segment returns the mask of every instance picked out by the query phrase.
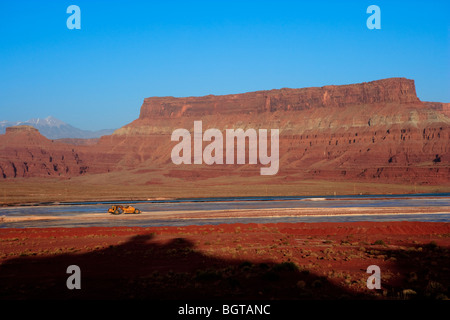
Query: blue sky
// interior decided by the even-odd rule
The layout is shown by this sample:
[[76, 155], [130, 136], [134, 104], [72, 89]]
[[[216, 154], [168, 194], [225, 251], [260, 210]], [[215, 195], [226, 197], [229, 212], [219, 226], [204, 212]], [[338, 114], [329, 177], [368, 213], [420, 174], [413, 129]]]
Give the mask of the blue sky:
[[[198, 96], [212, 94], [217, 95], [287, 87], [295, 88], [356, 83], [391, 77], [405, 77], [415, 80], [417, 94], [422, 101], [450, 102], [450, 1], [443, 1], [235, 1], [231, 0], [189, 1], [97, 1], [93, 0], [49, 1], [9, 1], [0, 3], [0, 120], [16, 121], [51, 115], [82, 129], [118, 128], [137, 118], [143, 99], [152, 96]], [[68, 5], [77, 4], [81, 10], [81, 30], [69, 30], [66, 25]], [[381, 10], [381, 30], [369, 30], [366, 25], [368, 5], [377, 4]]]

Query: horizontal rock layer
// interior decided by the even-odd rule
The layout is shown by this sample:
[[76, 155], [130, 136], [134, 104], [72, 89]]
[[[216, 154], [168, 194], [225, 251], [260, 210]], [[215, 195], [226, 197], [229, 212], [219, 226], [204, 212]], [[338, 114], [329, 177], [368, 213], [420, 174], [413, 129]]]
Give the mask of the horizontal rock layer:
[[297, 89], [283, 89], [217, 96], [211, 95], [200, 97], [175, 98], [171, 97], [154, 97], [145, 99], [141, 109], [139, 119], [152, 119], [160, 117], [176, 118], [190, 116], [202, 117], [208, 115], [249, 114], [280, 111], [298, 111], [316, 108], [340, 108], [352, 105], [358, 105], [382, 103], [410, 103], [420, 101], [417, 97], [413, 80], [402, 78], [392, 78], [365, 83], [348, 85], [316, 87]]
[[[281, 183], [297, 179], [312, 179], [400, 183], [409, 184], [436, 184], [449, 183], [450, 171], [450, 153], [449, 149], [450, 127], [448, 103], [422, 102], [417, 98], [413, 79], [393, 78], [359, 84], [315, 88], [270, 90], [231, 95], [177, 98], [171, 97], [154, 97], [145, 99], [138, 119], [119, 129], [113, 134], [85, 144], [79, 141], [71, 144], [44, 139], [38, 132], [24, 128], [9, 128], [5, 135], [0, 135], [0, 178], [43, 176], [55, 176], [68, 177], [100, 173], [109, 174], [124, 170], [130, 172], [128, 178], [130, 183], [150, 183], [156, 171], [170, 178], [201, 180], [222, 176], [230, 176], [230, 181], [236, 177], [257, 176], [262, 165], [174, 165], [171, 160], [171, 150], [177, 144], [169, 139], [176, 128], [184, 128], [193, 132], [194, 121], [202, 120], [203, 131], [214, 127], [224, 133], [227, 128], [280, 129], [280, 172], [263, 183]], [[203, 141], [203, 148], [209, 143]]]

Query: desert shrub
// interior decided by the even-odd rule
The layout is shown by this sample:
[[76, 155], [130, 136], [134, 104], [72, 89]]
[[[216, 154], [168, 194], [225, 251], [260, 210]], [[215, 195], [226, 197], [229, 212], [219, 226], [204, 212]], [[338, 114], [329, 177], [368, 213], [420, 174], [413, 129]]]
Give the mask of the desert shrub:
[[259, 266], [259, 268], [265, 270], [269, 269], [269, 265], [266, 263], [260, 263]]
[[313, 281], [311, 285], [312, 288], [319, 288], [323, 287], [324, 284], [322, 280], [321, 279], [317, 279]]
[[214, 270], [198, 270], [196, 274], [196, 280], [201, 281], [213, 281], [221, 279], [222, 277], [220, 273]]
[[382, 240], [377, 240], [372, 244], [377, 245], [386, 245], [384, 241]]
[[411, 289], [405, 289], [402, 291], [402, 295], [403, 297], [401, 298], [407, 299], [413, 296], [417, 295], [417, 292]]
[[436, 242], [435, 241], [431, 241], [431, 242], [425, 245], [424, 247], [430, 250], [434, 250], [438, 248], [438, 246]]
[[302, 271], [301, 269], [301, 274], [304, 276], [306, 276], [310, 274], [310, 271], [307, 269], [303, 269]]
[[242, 262], [239, 266], [239, 268], [243, 271], [249, 271], [253, 265], [252, 263], [248, 261], [246, 261]]
[[299, 271], [299, 269], [297, 265], [295, 263], [291, 262], [284, 262], [274, 265], [273, 270], [277, 272], [284, 271]]
[[446, 290], [446, 287], [440, 283], [439, 282], [430, 280], [427, 285], [425, 290], [427, 296], [435, 297], [441, 294], [445, 294]]
[[252, 263], [248, 261], [242, 261], [244, 262], [240, 263], [239, 268], [247, 267], [251, 267], [252, 265]]

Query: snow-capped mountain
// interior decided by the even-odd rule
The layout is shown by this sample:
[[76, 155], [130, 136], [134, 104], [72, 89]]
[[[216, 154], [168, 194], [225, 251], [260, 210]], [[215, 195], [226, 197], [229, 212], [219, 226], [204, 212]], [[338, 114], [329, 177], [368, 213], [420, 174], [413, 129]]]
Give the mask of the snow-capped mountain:
[[92, 138], [98, 138], [104, 135], [108, 135], [115, 131], [112, 129], [107, 129], [95, 131], [84, 130], [76, 128], [62, 121], [51, 116], [44, 119], [39, 118], [35, 118], [25, 121], [19, 121], [15, 122], [7, 121], [0, 121], [0, 134], [4, 134], [7, 127], [15, 126], [20, 125], [29, 125], [34, 127], [39, 130], [41, 134], [49, 139], [72, 138], [81, 138], [85, 139]]

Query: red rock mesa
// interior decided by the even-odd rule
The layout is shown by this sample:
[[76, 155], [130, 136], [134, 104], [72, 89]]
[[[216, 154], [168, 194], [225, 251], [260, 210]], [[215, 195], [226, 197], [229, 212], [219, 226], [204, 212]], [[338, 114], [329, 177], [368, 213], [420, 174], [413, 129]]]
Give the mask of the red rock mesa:
[[71, 144], [66, 141], [48, 140], [30, 127], [8, 128], [6, 135], [0, 135], [0, 179], [40, 176], [72, 177], [81, 175], [110, 174], [117, 171], [129, 171], [136, 181], [144, 182], [150, 180], [153, 172], [164, 172], [164, 176], [185, 179], [206, 179], [219, 176], [258, 176], [261, 166], [249, 164], [243, 166], [205, 165], [174, 165], [171, 160], [171, 150], [176, 143], [170, 140], [173, 129], [184, 128], [193, 131], [194, 120], [202, 120], [203, 130], [213, 127], [223, 131], [230, 128], [279, 129], [279, 171], [272, 179], [314, 179], [345, 181], [390, 182], [410, 184], [435, 184], [448, 183], [450, 175], [450, 155], [449, 148], [450, 122], [449, 103], [421, 102], [417, 96], [413, 80], [402, 78], [390, 78], [359, 84], [292, 89], [287, 88], [228, 95], [178, 98], [172, 97], [153, 97], [144, 99], [139, 118], [96, 142]]

